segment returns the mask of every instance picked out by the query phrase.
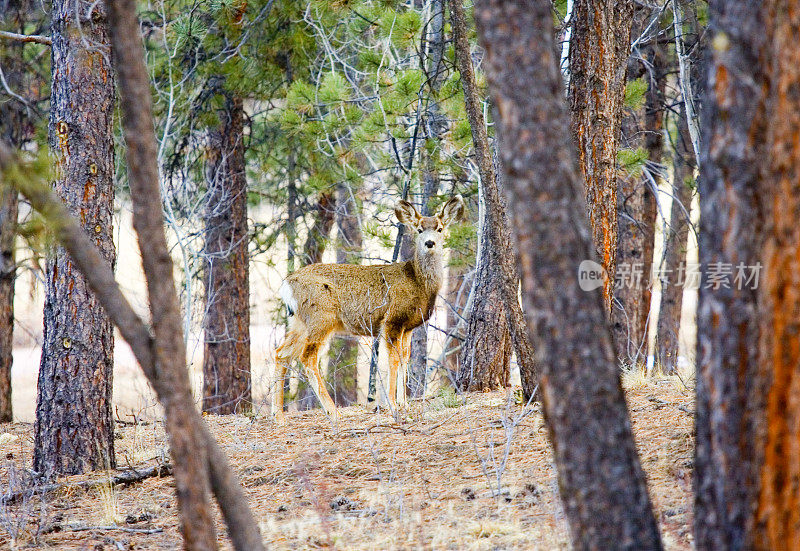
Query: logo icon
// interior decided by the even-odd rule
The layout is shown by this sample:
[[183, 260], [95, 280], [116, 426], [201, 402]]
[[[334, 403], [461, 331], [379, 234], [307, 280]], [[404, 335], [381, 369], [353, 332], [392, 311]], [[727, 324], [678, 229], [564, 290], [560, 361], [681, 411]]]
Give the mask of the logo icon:
[[578, 267], [578, 279], [579, 287], [584, 291], [591, 291], [595, 289], [603, 287], [604, 283], [605, 271], [604, 267], [598, 263], [591, 260], [583, 260]]

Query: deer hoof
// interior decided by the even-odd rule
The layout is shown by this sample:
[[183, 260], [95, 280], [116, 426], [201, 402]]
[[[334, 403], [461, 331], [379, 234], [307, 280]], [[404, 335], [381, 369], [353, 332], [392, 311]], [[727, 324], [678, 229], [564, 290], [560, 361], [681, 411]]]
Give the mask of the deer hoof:
[[287, 423], [285, 415], [282, 413], [276, 413], [274, 419], [276, 425], [281, 427], [286, 425]]

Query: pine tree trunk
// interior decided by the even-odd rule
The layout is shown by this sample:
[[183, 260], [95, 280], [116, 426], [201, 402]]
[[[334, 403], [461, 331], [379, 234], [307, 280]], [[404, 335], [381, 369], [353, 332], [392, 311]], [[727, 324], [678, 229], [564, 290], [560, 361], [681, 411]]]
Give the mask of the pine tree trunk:
[[463, 342], [456, 385], [463, 389], [484, 390], [508, 385], [512, 342], [516, 349], [524, 393], [527, 398], [535, 393], [538, 382], [531, 346], [522, 328], [524, 318], [517, 297], [518, 276], [504, 198], [501, 194], [491, 153], [480, 102], [468, 43], [466, 20], [461, 0], [454, 0], [450, 3], [457, 67], [460, 73], [465, 99], [467, 115], [471, 129], [481, 181], [481, 193], [485, 205], [480, 246], [481, 256], [474, 283], [473, 305], [470, 314], [466, 338]]
[[204, 215], [205, 233], [204, 266], [204, 279], [206, 298], [206, 311], [204, 320], [203, 411], [218, 414], [244, 413], [252, 410], [251, 393], [249, 311], [249, 266], [247, 214], [247, 185], [245, 171], [243, 132], [244, 111], [241, 98], [227, 99], [219, 129], [211, 134], [208, 159], [209, 165], [207, 181], [208, 188]]
[[[656, 42], [651, 49], [647, 49], [648, 77], [649, 81], [644, 119], [645, 138], [644, 143], [650, 161], [661, 166], [664, 152], [664, 134], [663, 125], [666, 108], [666, 88], [669, 69], [664, 46]], [[655, 229], [658, 211], [657, 194], [651, 183], [642, 187], [643, 200], [642, 227], [649, 231], [651, 238], [645, 238], [642, 251], [643, 273], [649, 279], [653, 272], [655, 237]], [[649, 318], [652, 299], [652, 287], [648, 285], [643, 288], [639, 318], [643, 324], [641, 331], [647, 334], [647, 322]], [[656, 183], [660, 180], [658, 171], [651, 168], [651, 173]]]
[[608, 276], [604, 285], [604, 297], [607, 311], [611, 313], [613, 284], [616, 270], [617, 234], [617, 190], [616, 167], [625, 85], [625, 76], [630, 44], [631, 27], [633, 19], [633, 0], [602, 0], [595, 2], [576, 0], [573, 5], [569, 63], [570, 70], [569, 97], [572, 115], [571, 128], [578, 147], [579, 159], [585, 182], [585, 196], [595, 247]]
[[312, 264], [321, 262], [329, 237], [335, 221], [336, 207], [336, 196], [334, 192], [328, 191], [320, 194], [316, 207], [316, 216], [314, 222], [304, 246], [304, 264]]
[[558, 473], [560, 491], [575, 549], [661, 549], [661, 545], [646, 486], [645, 477], [638, 458], [625, 399], [621, 387], [611, 331], [603, 297], [599, 291], [583, 292], [578, 285], [576, 267], [583, 258], [596, 258], [583, 201], [583, 183], [573, 141], [568, 134], [569, 115], [564, 104], [562, 78], [555, 52], [551, 5], [546, 2], [509, 2], [493, 0], [477, 3], [475, 10], [479, 36], [486, 52], [484, 63], [496, 114], [500, 158], [519, 255], [525, 309], [529, 333], [542, 369], [543, 403]]
[[[648, 41], [639, 44], [637, 53], [628, 58], [627, 81], [643, 77], [648, 86], [643, 106], [624, 115], [622, 121], [622, 141], [630, 149], [644, 148], [648, 155], [648, 162], [641, 176], [618, 175], [618, 240], [616, 261], [618, 266], [627, 266], [630, 284], [615, 286], [612, 319], [618, 358], [635, 366], [646, 360], [648, 325], [650, 320], [651, 284], [657, 206], [653, 180], [657, 185], [661, 173], [654, 165], [660, 166], [663, 150], [663, 117], [665, 100], [666, 72], [664, 47], [659, 42], [659, 26], [656, 22], [657, 27]], [[637, 4], [635, 8], [632, 40], [636, 39], [648, 24], [653, 11], [651, 7]], [[639, 283], [634, 282], [634, 271], [642, 275]]]
[[[749, 286], [712, 289], [703, 284], [699, 290], [696, 395], [695, 518], [694, 533], [697, 550], [751, 548], [755, 520], [753, 514], [759, 478], [757, 457], [761, 440], [754, 440], [764, 408], [765, 380], [759, 380], [758, 291]], [[735, 4], [717, 0], [709, 3], [709, 25], [712, 43], [718, 41], [724, 48], [710, 50], [709, 89], [705, 96], [702, 126], [703, 131], [700, 186], [701, 223], [699, 233], [699, 259], [704, 268], [712, 263], [756, 265], [759, 261], [760, 242], [757, 230], [763, 222], [758, 212], [757, 188], [761, 168], [756, 148], [761, 137], [757, 130], [763, 123], [758, 112], [764, 100], [763, 39], [765, 34], [760, 2], [750, 1]]]
[[[111, 322], [64, 250], [58, 247], [48, 258], [45, 277], [44, 340], [39, 374], [35, 429], [34, 469], [46, 477], [115, 467], [112, 412], [111, 407], [114, 340]], [[114, 196], [114, 153], [113, 130], [114, 84], [104, 3], [57, 0], [52, 5], [52, 87], [49, 140], [57, 161], [55, 189], [94, 240], [108, 263], [113, 265], [115, 261], [112, 227]]]
[[[357, 376], [358, 338], [350, 336], [335, 336], [331, 341], [329, 356], [328, 378], [331, 383], [333, 394], [332, 398], [337, 406], [349, 406], [357, 403]], [[358, 216], [357, 206], [354, 199], [352, 190], [345, 184], [339, 184], [336, 189], [336, 223], [338, 235], [338, 247], [336, 253], [336, 262], [341, 263], [360, 264], [363, 250], [363, 239]]]
[[676, 372], [679, 349], [679, 334], [684, 286], [679, 279], [686, 271], [686, 258], [690, 221], [689, 217], [690, 213], [694, 178], [695, 161], [684, 110], [682, 107], [677, 118], [678, 130], [673, 158], [673, 178], [672, 191], [673, 199], [663, 261], [665, 267], [663, 271], [661, 298], [657, 331], [657, 360], [664, 375]]
[[457, 375], [457, 387], [466, 390], [490, 390], [509, 386], [510, 364], [512, 352], [511, 332], [508, 323], [506, 296], [504, 290], [505, 280], [498, 266], [493, 262], [492, 237], [486, 234], [497, 230], [491, 227], [488, 215], [484, 215], [482, 233], [477, 237], [481, 240], [480, 255], [477, 261], [473, 302], [468, 320], [467, 331], [461, 353]]

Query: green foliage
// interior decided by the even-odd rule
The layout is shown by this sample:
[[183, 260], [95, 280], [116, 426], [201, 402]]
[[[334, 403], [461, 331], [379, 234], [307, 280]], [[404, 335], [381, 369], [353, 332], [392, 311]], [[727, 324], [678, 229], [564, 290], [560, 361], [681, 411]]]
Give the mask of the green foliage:
[[434, 404], [432, 404], [434, 409], [453, 408], [461, 407], [462, 401], [454, 389], [450, 387], [445, 387], [440, 390]]
[[619, 168], [631, 177], [636, 177], [640, 176], [645, 165], [649, 157], [648, 151], [642, 147], [635, 148], [637, 149], [622, 148], [618, 151], [617, 160]]
[[557, 29], [562, 24], [567, 14], [568, 0], [554, 0], [553, 5], [553, 22]]
[[697, 191], [697, 180], [695, 177], [689, 176], [684, 178], [683, 184], [689, 188], [692, 192], [693, 194], [698, 192]]
[[323, 76], [322, 81], [319, 87], [318, 96], [319, 101], [324, 104], [345, 101], [350, 97], [348, 85], [342, 75], [336, 72], [329, 72]]
[[630, 80], [626, 83], [623, 106], [627, 108], [633, 110], [639, 109], [644, 105], [647, 91], [648, 91], [648, 82], [642, 77], [636, 79]]
[[450, 226], [445, 244], [446, 247], [457, 250], [463, 250], [467, 243], [476, 239], [477, 237], [476, 233], [477, 229], [473, 224], [465, 223], [457, 223]]
[[[54, 172], [49, 150], [43, 147], [36, 156], [26, 156], [25, 162], [10, 163], [0, 175], [0, 186], [21, 191], [24, 194], [37, 191], [37, 189], [49, 189], [49, 184], [54, 178]], [[33, 261], [37, 265], [45, 255], [48, 249], [54, 246], [53, 226], [58, 223], [58, 217], [53, 211], [46, 211], [42, 213], [35, 211], [17, 226], [17, 234], [31, 252]]]

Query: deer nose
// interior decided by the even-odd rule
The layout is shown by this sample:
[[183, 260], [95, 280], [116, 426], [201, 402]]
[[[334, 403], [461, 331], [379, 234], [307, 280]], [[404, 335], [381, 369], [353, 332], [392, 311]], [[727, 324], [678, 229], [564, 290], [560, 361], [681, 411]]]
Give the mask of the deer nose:
[[432, 249], [435, 245], [435, 242], [431, 240], [427, 240], [425, 243], [425, 246], [430, 249], [431, 247]]

